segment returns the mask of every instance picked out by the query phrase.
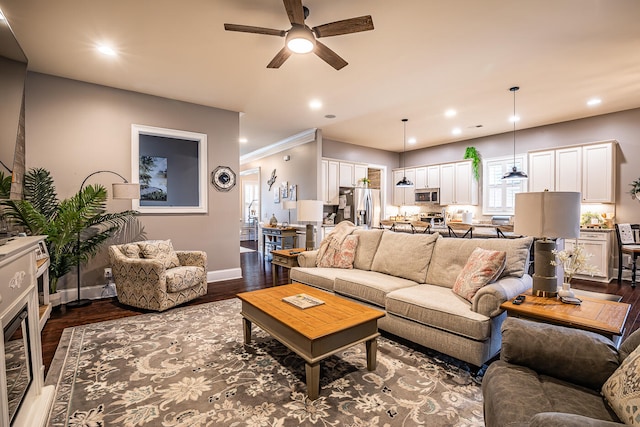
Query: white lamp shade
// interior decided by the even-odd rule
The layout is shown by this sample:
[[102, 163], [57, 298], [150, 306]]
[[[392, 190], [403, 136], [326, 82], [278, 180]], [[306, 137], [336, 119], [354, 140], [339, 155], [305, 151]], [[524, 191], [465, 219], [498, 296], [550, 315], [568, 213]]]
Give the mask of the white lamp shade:
[[516, 193], [515, 200], [514, 233], [541, 238], [578, 238], [580, 231], [580, 212], [581, 192], [553, 192], [546, 191], [542, 192]]
[[140, 185], [136, 183], [112, 183], [112, 193], [114, 199], [140, 199]]
[[296, 201], [286, 200], [283, 203], [283, 209], [288, 210], [296, 209], [297, 205], [297, 203]]
[[314, 222], [318, 222], [322, 221], [323, 217], [323, 202], [316, 200], [301, 200], [297, 202], [297, 220], [300, 221]]

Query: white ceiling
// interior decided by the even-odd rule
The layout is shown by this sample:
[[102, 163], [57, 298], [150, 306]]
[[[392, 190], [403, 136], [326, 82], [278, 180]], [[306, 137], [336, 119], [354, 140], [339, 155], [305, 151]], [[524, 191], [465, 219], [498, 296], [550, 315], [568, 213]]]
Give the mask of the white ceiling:
[[[407, 137], [416, 137], [417, 143], [412, 149], [510, 131], [513, 99], [509, 86], [520, 85], [516, 98], [519, 129], [640, 107], [640, 0], [304, 0], [311, 13], [306, 21], [309, 27], [370, 13], [376, 30], [321, 39], [350, 64], [338, 72], [313, 54], [292, 56], [279, 70], [265, 67], [284, 44], [284, 38], [224, 31], [224, 22], [287, 30], [291, 27], [281, 0], [96, 0], [0, 0], [0, 5], [28, 57], [30, 70], [104, 85], [242, 112], [239, 133], [250, 141], [239, 146], [242, 155], [310, 128], [321, 128], [325, 138], [399, 152], [403, 149], [402, 117], [408, 118]], [[118, 53], [117, 59], [104, 56], [95, 51], [97, 43], [110, 43]], [[318, 98], [324, 105], [319, 111], [309, 110], [308, 101]], [[588, 107], [585, 102], [594, 96], [603, 99], [598, 107]], [[459, 112], [455, 118], [444, 118], [444, 110], [454, 108]], [[458, 137], [450, 134], [455, 126], [463, 131]], [[323, 117], [334, 113], [334, 120]]]

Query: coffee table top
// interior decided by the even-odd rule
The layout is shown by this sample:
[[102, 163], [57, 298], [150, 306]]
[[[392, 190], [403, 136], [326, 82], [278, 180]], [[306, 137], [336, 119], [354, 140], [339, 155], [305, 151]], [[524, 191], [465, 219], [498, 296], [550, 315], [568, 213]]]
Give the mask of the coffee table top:
[[[300, 283], [291, 284], [236, 294], [243, 302], [249, 304], [266, 313], [275, 319], [297, 331], [307, 338], [313, 340], [383, 317], [385, 312], [365, 306]], [[301, 293], [306, 294], [324, 301], [324, 304], [309, 308], [301, 309], [283, 301], [282, 298]]]
[[578, 295], [583, 302], [579, 305], [566, 304], [555, 298], [533, 296], [530, 291], [526, 293], [526, 299], [521, 305], [515, 305], [509, 300], [501, 304], [501, 308], [505, 309], [508, 313], [572, 327], [583, 329], [603, 334], [622, 335], [625, 322], [631, 307], [629, 304]]

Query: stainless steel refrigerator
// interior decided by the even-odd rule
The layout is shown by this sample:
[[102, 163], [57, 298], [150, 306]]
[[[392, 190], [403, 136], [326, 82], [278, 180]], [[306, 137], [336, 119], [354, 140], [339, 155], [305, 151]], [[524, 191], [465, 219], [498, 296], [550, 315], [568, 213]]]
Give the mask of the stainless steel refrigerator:
[[358, 226], [362, 226], [368, 228], [379, 228], [381, 216], [381, 201], [380, 190], [374, 189], [362, 188], [340, 187], [340, 195], [339, 204], [336, 221], [349, 220]]

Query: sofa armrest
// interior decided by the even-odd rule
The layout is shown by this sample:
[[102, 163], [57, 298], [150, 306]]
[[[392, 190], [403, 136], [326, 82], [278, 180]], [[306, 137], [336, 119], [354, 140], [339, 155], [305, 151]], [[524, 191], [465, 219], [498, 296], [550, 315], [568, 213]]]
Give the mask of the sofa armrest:
[[538, 373], [560, 379], [599, 391], [604, 383], [619, 366], [618, 352], [613, 342], [607, 338], [599, 334], [578, 329], [531, 321], [513, 317], [509, 317], [502, 323], [502, 337], [501, 360], [510, 363], [530, 368]]
[[309, 268], [310, 267], [316, 267], [316, 261], [318, 250], [314, 250], [312, 251], [305, 251], [300, 253], [297, 258], [298, 264], [301, 267]]
[[494, 317], [505, 311], [499, 306], [506, 301], [514, 298], [518, 295], [526, 291], [532, 287], [532, 278], [527, 273], [520, 278], [511, 276], [503, 278], [495, 282], [483, 287], [477, 292], [472, 301], [472, 310], [489, 317]]
[[530, 427], [615, 427], [623, 426], [624, 424], [620, 423], [595, 419], [580, 415], [554, 412], [537, 413], [531, 420]]
[[206, 252], [200, 251], [175, 251], [178, 257], [181, 266], [194, 266], [201, 267], [206, 269], [207, 261], [207, 256]]

